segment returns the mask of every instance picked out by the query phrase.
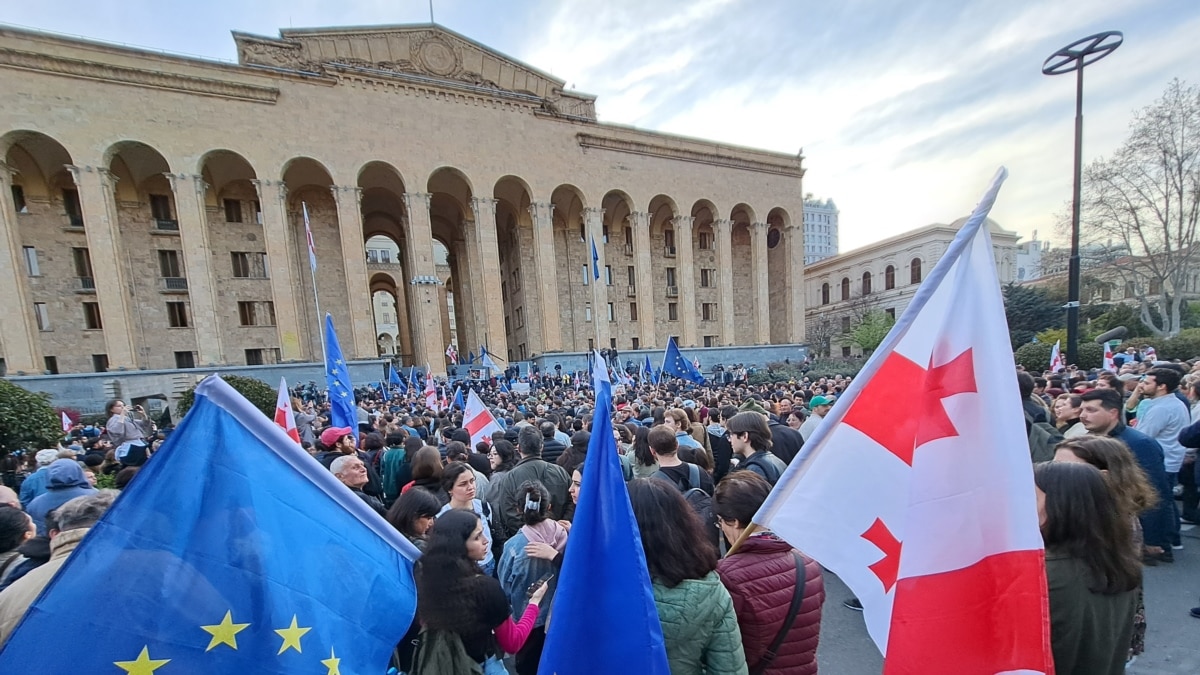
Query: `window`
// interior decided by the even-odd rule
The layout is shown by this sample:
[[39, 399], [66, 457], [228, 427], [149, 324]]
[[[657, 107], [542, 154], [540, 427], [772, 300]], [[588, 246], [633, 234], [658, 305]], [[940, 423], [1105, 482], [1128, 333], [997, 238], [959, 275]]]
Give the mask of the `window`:
[[589, 265], [586, 264], [582, 266], [582, 273], [583, 285], [585, 286], [589, 285], [592, 272]]
[[156, 195], [149, 195], [152, 217], [155, 221], [157, 229], [164, 230], [178, 230], [178, 223], [174, 218], [172, 212], [170, 198], [165, 195]]
[[109, 361], [106, 354], [93, 354], [92, 357], [93, 370], [96, 372], [107, 372], [109, 368]]
[[885, 313], [894, 323], [896, 316], [896, 312], [895, 308], [886, 308]]
[[266, 348], [264, 349], [249, 349], [245, 350], [246, 365], [260, 365], [278, 363], [280, 360], [280, 350], [277, 348]]
[[95, 302], [84, 302], [82, 305], [84, 316], [85, 329], [90, 330], [102, 330], [102, 324], [99, 303]]
[[668, 255], [674, 255], [675, 251], [675, 244], [674, 231], [671, 229], [664, 229], [664, 246]]
[[268, 278], [268, 266], [266, 253], [260, 252], [231, 252], [231, 261], [234, 278]]
[[641, 347], [639, 346], [640, 342], [638, 337], [634, 337], [633, 336], [631, 344], [633, 350], [637, 350]]
[[638, 314], [636, 301], [630, 304], [630, 321], [638, 321]]
[[168, 326], [175, 328], [189, 327], [187, 308], [186, 302], [167, 302]]
[[668, 321], [678, 321], [678, 304], [673, 302], [668, 304]]
[[910, 263], [910, 284], [919, 284], [922, 280], [922, 264], [920, 258], [913, 258]]
[[240, 200], [228, 199], [223, 200], [226, 223], [243, 223], [242, 208]]
[[636, 272], [634, 266], [627, 266], [627, 276], [628, 286], [636, 288]]
[[28, 213], [27, 203], [26, 202], [23, 187], [19, 185], [11, 185], [11, 192], [14, 204], [14, 208], [17, 213], [22, 214]]
[[1136, 294], [1135, 285], [1133, 281], [1126, 281], [1125, 283], [1124, 298], [1133, 298]]
[[666, 270], [666, 285], [669, 287], [673, 287], [677, 286], [676, 279], [676, 268], [672, 267], [668, 267]]
[[239, 301], [238, 306], [240, 325], [245, 326], [271, 326], [275, 325], [275, 313], [272, 301]]
[[590, 351], [594, 350], [594, 339], [589, 338], [588, 341], [588, 350]]
[[181, 369], [188, 369], [195, 368], [195, 357], [194, 352], [188, 351], [179, 351], [174, 352], [176, 368]]
[[700, 271], [700, 286], [706, 288], [712, 287], [714, 285], [715, 273], [715, 269], [702, 268]]
[[850, 330], [850, 322], [851, 320], [849, 316], [842, 316], [841, 319], [841, 331], [844, 333], [848, 333]]
[[59, 372], [56, 356], [45, 356], [44, 359], [45, 370], [50, 374], [58, 374]]
[[872, 292], [872, 276], [870, 272], [863, 272], [862, 279], [861, 292], [863, 296], [868, 295]]
[[895, 267], [891, 265], [888, 265], [885, 270], [885, 290], [891, 290], [895, 288]]
[[526, 344], [522, 343], [518, 345], [518, 354], [520, 360], [526, 360], [527, 357], [526, 352]]
[[713, 321], [717, 320], [717, 316], [716, 303], [702, 303], [702, 321]]
[[607, 244], [609, 240], [609, 229], [607, 225], [603, 225], [602, 228], [602, 243]]
[[841, 300], [845, 301], [850, 299], [850, 281], [848, 278], [844, 278], [841, 282]]
[[610, 302], [607, 305], [608, 321], [611, 322], [615, 321], [614, 303]]
[[821, 305], [828, 305], [830, 302], [830, 285], [827, 283], [823, 283], [821, 290]]
[[713, 238], [711, 232], [701, 231], [698, 235], [698, 246], [700, 250], [711, 250], [713, 247]]
[[610, 265], [606, 265], [604, 269], [606, 282], [606, 285], [611, 286], [613, 285], [612, 269]]
[[633, 246], [633, 231], [631, 227], [627, 226], [623, 228], [624, 238], [624, 243], [627, 251], [631, 251]]
[[501, 288], [502, 299], [506, 301], [508, 300], [507, 282], [502, 279]]
[[841, 349], [843, 358], [847, 358], [851, 357], [851, 346], [843, 346]]
[[160, 276], [164, 278], [178, 278], [182, 277], [178, 251], [170, 250], [159, 250], [158, 254], [160, 269]]
[[68, 216], [69, 224], [74, 227], [83, 227], [84, 223], [78, 190], [71, 188], [61, 190], [62, 194], [65, 214]]
[[515, 311], [515, 315], [517, 327], [519, 329], [524, 327], [523, 311], [523, 307], [518, 307]]
[[1100, 294], [1102, 301], [1110, 301], [1112, 298], [1112, 289], [1110, 285], [1106, 284], [1101, 287]]
[[82, 279], [92, 280], [93, 275], [89, 251], [87, 248], [77, 248], [72, 248], [73, 263], [76, 276]]
[[592, 310], [591, 303], [585, 303], [585, 322], [592, 322]]
[[259, 201], [255, 199], [254, 206], [256, 224], [261, 225], [263, 221], [262, 216], [261, 206]]
[[23, 252], [27, 271], [29, 276], [34, 277], [40, 276], [40, 271], [38, 261], [38, 257], [36, 248], [31, 246], [23, 246]]
[[47, 331], [51, 330], [46, 303], [42, 302], [34, 303], [34, 310], [37, 326], [40, 331]]
[[615, 338], [610, 338], [610, 348], [615, 349], [617, 348], [617, 339]]
[[703, 336], [703, 347], [714, 347], [719, 346], [718, 341], [718, 336], [708, 335]]
[[1151, 279], [1149, 283], [1149, 291], [1148, 291], [1150, 295], [1158, 295], [1161, 291], [1161, 284], [1160, 280], [1156, 279]]
[[249, 253], [243, 252], [231, 252], [231, 258], [234, 278], [247, 278], [250, 276], [249, 263]]

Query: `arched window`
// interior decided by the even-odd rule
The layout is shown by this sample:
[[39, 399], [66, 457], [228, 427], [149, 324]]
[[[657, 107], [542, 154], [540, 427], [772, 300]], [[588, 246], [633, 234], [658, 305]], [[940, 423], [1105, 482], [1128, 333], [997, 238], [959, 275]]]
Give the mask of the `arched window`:
[[827, 283], [823, 283], [821, 290], [821, 304], [826, 305], [830, 303], [830, 285]]
[[919, 284], [922, 280], [922, 264], [920, 258], [912, 258], [910, 265], [910, 284]]
[[848, 278], [844, 278], [841, 282], [841, 300], [845, 301], [850, 299], [850, 281]]
[[891, 265], [888, 265], [885, 270], [885, 290], [891, 290], [895, 288], [895, 267]]
[[861, 291], [862, 295], [869, 295], [872, 291], [872, 276], [869, 271], [862, 274], [862, 284]]

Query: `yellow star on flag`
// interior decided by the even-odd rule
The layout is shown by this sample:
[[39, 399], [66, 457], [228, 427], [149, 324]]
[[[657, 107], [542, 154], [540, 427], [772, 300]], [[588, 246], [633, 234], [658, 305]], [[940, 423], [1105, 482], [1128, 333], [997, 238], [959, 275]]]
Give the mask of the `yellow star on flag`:
[[168, 659], [155, 660], [149, 658], [148, 646], [144, 646], [136, 660], [130, 661], [114, 662], [114, 665], [132, 675], [152, 675], [154, 671], [171, 661]]
[[336, 657], [333, 649], [331, 647], [331, 655], [329, 659], [321, 660], [322, 665], [326, 666], [328, 670], [327, 675], [340, 675], [340, 659]]
[[248, 627], [249, 623], [236, 624], [232, 622], [231, 611], [227, 612], [220, 624], [215, 625], [201, 626], [199, 627], [213, 636], [205, 652], [210, 651], [217, 646], [224, 644], [229, 646], [233, 649], [237, 651], [236, 634]]
[[274, 631], [283, 638], [283, 643], [277, 655], [282, 653], [290, 648], [294, 648], [298, 653], [302, 653], [300, 642], [301, 637], [311, 630], [311, 627], [298, 627], [296, 615], [293, 615], [290, 627], [283, 629], [277, 629]]

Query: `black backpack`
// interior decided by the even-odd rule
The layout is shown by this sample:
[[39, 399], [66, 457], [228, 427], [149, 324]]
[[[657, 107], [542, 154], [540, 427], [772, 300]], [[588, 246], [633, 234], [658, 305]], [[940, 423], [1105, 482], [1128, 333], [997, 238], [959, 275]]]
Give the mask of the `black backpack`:
[[738, 470], [748, 470], [752, 466], [758, 467], [772, 487], [776, 484], [781, 476], [781, 471], [771, 463], [765, 460], [766, 454], [756, 453], [737, 466]]
[[670, 476], [660, 469], [655, 472], [652, 477], [668, 482], [682, 492], [685, 500], [699, 517], [706, 533], [711, 542], [715, 545], [719, 545], [720, 532], [717, 528], [715, 516], [712, 509], [712, 497], [701, 488], [700, 469], [696, 464], [685, 463], [688, 468], [688, 477], [685, 485], [680, 485]]

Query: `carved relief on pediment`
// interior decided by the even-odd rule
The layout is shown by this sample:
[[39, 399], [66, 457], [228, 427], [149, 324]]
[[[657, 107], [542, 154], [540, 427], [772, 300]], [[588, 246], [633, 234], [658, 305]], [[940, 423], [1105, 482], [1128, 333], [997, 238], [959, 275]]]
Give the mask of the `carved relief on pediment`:
[[239, 62], [247, 64], [262, 65], [290, 68], [300, 66], [301, 52], [301, 45], [249, 40], [241, 40], [240, 46]]
[[442, 36], [431, 31], [423, 31], [411, 35], [410, 42], [412, 56], [411, 60], [422, 70], [428, 74], [438, 77], [453, 79], [459, 79], [462, 73], [463, 56], [461, 47]]

